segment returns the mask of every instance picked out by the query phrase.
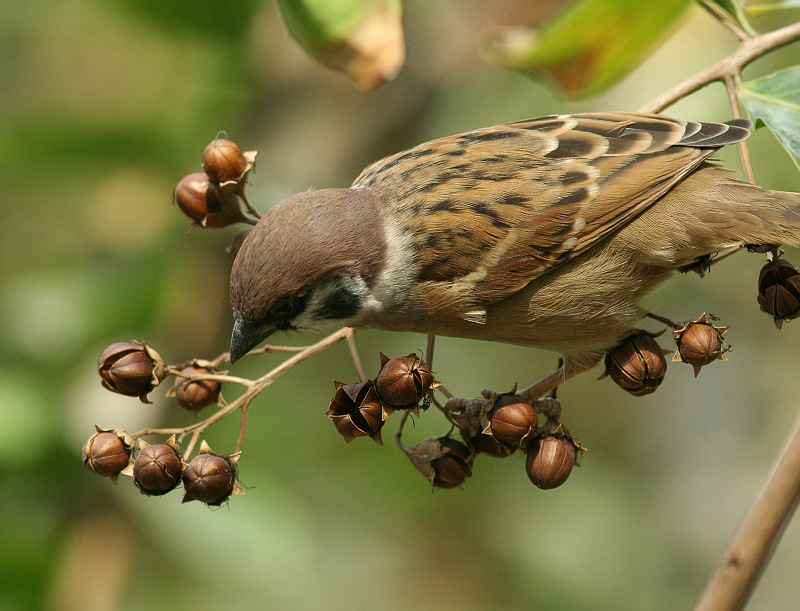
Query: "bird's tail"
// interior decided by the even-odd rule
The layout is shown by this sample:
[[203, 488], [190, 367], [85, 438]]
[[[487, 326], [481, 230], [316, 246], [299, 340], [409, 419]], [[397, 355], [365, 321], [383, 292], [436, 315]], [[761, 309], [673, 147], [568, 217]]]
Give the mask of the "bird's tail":
[[800, 246], [800, 193], [769, 190], [737, 180], [733, 172], [717, 166], [708, 165], [689, 176], [668, 195], [671, 204], [663, 211], [670, 217], [659, 219], [672, 229], [676, 222], [682, 226], [683, 231], [677, 230], [677, 240], [686, 240], [685, 244], [677, 244], [679, 252], [682, 247], [687, 251], [713, 253], [728, 247], [743, 245], [779, 245]]

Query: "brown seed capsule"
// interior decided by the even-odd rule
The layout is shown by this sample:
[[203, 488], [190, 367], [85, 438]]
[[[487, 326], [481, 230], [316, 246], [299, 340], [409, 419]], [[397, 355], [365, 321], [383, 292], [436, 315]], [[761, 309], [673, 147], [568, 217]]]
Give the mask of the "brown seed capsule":
[[484, 454], [488, 456], [503, 458], [511, 455], [519, 448], [519, 444], [512, 445], [502, 442], [493, 434], [480, 433], [469, 439], [469, 445], [478, 453]]
[[451, 438], [447, 437], [442, 440], [443, 456], [430, 461], [436, 475], [432, 483], [437, 487], [446, 489], [460, 486], [472, 473], [472, 466], [473, 454], [467, 446]]
[[130, 438], [124, 431], [116, 432], [109, 430], [104, 430], [96, 427], [97, 431], [86, 443], [82, 450], [83, 465], [96, 474], [106, 477], [111, 477], [115, 482], [120, 472], [130, 464], [131, 450]]
[[447, 436], [427, 438], [411, 448], [406, 449], [407, 455], [417, 470], [438, 488], [454, 488], [459, 486], [472, 474], [473, 452], [465, 445]]
[[173, 437], [167, 443], [150, 445], [140, 440], [140, 451], [133, 464], [133, 474], [134, 482], [142, 493], [149, 496], [157, 496], [165, 494], [174, 489], [181, 480], [183, 465]]
[[577, 448], [570, 435], [566, 434], [550, 434], [532, 439], [527, 446], [526, 473], [533, 484], [542, 489], [550, 489], [555, 488], [563, 484], [569, 476], [576, 459]]
[[212, 368], [194, 364], [181, 370], [181, 376], [177, 377], [173, 393], [179, 406], [196, 414], [203, 408], [216, 402], [219, 396], [221, 387], [220, 382], [213, 380], [192, 380], [188, 377], [194, 374], [215, 373]]
[[375, 380], [375, 388], [381, 400], [387, 405], [393, 408], [408, 408], [417, 406], [423, 400], [429, 401], [430, 391], [438, 385], [434, 380], [433, 375], [423, 360], [413, 354], [403, 357], [389, 358], [381, 353], [381, 370]]
[[239, 180], [243, 174], [247, 165], [247, 161], [243, 152], [233, 141], [223, 138], [217, 138], [206, 147], [203, 154], [203, 167], [207, 176], [212, 182], [219, 183]]
[[239, 222], [248, 222], [239, 206], [239, 201], [236, 195], [219, 189], [204, 173], [194, 173], [186, 176], [179, 182], [174, 191], [174, 199], [182, 211], [198, 225], [205, 227], [224, 227]]
[[216, 189], [210, 182], [207, 176], [203, 173], [193, 173], [184, 177], [176, 186], [174, 192], [174, 199], [182, 211], [193, 220], [200, 224], [210, 210], [218, 207]]
[[239, 457], [238, 453], [232, 456], [217, 454], [211, 451], [207, 444], [203, 442], [199, 453], [189, 463], [184, 470], [182, 477], [185, 490], [184, 502], [197, 500], [212, 506], [220, 506], [237, 488], [237, 469], [236, 465]]
[[759, 293], [757, 299], [761, 309], [773, 317], [776, 326], [780, 329], [783, 322], [800, 316], [800, 272], [790, 263], [784, 259], [776, 258], [763, 266], [759, 274], [758, 287]]
[[232, 261], [234, 261], [240, 249], [243, 244], [245, 239], [249, 234], [252, 230], [248, 229], [240, 232], [235, 235], [231, 243], [227, 249], [227, 251]]
[[349, 384], [344, 384], [340, 382], [334, 382], [337, 389], [336, 393], [330, 404], [329, 408], [325, 413], [334, 423], [339, 433], [349, 442], [359, 436], [369, 436], [382, 445], [382, 440], [380, 430], [384, 422], [392, 410], [381, 404], [372, 381]]
[[526, 440], [532, 431], [536, 430], [538, 419], [536, 412], [532, 406], [516, 397], [514, 393], [500, 395], [497, 400], [489, 415], [491, 433], [500, 441], [511, 446], [518, 446]]
[[160, 384], [167, 374], [164, 362], [160, 355], [153, 349], [143, 342], [117, 342], [107, 347], [103, 352], [98, 361], [98, 372], [102, 379], [102, 385], [109, 390], [128, 396], [138, 396], [142, 402], [148, 403], [147, 394]]
[[705, 313], [695, 321], [688, 322], [681, 328], [674, 331], [674, 335], [678, 348], [672, 360], [691, 364], [694, 368], [694, 374], [696, 378], [701, 368], [715, 360], [727, 360], [725, 353], [728, 349], [722, 337], [729, 327], [716, 326], [707, 321]]
[[628, 336], [605, 356], [606, 375], [610, 376], [620, 387], [636, 396], [641, 396], [654, 392], [663, 379], [667, 365], [662, 350], [652, 335], [644, 331], [637, 331]]

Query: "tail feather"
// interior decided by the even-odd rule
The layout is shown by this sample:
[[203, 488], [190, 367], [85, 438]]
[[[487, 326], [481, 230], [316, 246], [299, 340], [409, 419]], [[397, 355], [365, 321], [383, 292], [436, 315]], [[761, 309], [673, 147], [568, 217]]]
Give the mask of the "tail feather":
[[[769, 190], [737, 180], [735, 172], [707, 163], [676, 186], [623, 232], [629, 234], [628, 238], [644, 250], [644, 256], [650, 255], [653, 260], [668, 259], [680, 264], [688, 263], [704, 255], [715, 253], [730, 247], [744, 245], [779, 245], [800, 246], [800, 193]], [[652, 226], [663, 228], [658, 238], [652, 240]]]

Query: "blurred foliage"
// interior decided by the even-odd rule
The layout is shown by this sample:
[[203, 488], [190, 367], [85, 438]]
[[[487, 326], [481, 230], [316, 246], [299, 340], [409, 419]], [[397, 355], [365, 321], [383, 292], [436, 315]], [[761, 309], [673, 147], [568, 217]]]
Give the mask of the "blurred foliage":
[[628, 74], [633, 67], [641, 62], [692, 1], [688, 0], [667, 0], [656, 3], [648, 3], [637, 0], [587, 0], [568, 5], [563, 12], [539, 28], [502, 28], [489, 42], [486, 48], [487, 56], [498, 64], [535, 76], [549, 78], [563, 95], [572, 98], [581, 98], [598, 93]]
[[711, 0], [710, 4], [720, 8], [725, 13], [740, 27], [745, 31], [751, 35], [756, 33], [750, 25], [741, 3], [737, 0]]
[[761, 3], [755, 2], [748, 2], [745, 7], [745, 11], [748, 15], [755, 16], [759, 16], [779, 10], [793, 10], [800, 9], [800, 0], [776, 0], [772, 2], [765, 2]]
[[290, 34], [309, 54], [328, 67], [341, 72], [353, 80], [358, 87], [365, 91], [371, 91], [397, 75], [405, 61], [405, 47], [401, 20], [402, 16], [401, 0], [277, 0]]
[[[170, 201], [173, 185], [186, 173], [199, 170], [202, 149], [221, 129], [260, 158], [249, 195], [260, 209], [309, 186], [345, 186], [372, 160], [435, 136], [553, 112], [634, 108], [734, 49], [735, 40], [708, 15], [687, 11], [669, 40], [615, 88], [580, 105], [558, 101], [546, 86], [481, 62], [478, 52], [486, 31], [504, 26], [541, 23], [565, 3], [479, 0], [407, 3], [404, 20], [409, 60], [396, 80], [367, 96], [307, 58], [289, 37], [275, 5], [267, 1], [191, 3], [117, 0], [17, 4], [0, 22], [1, 204], [0, 265], [0, 516], [0, 609], [141, 609], [145, 604], [183, 608], [449, 608], [672, 609], [689, 607], [755, 492], [796, 413], [797, 332], [790, 323], [778, 334], [769, 318], [758, 313], [754, 290], [761, 257], [740, 255], [704, 278], [682, 276], [653, 297], [654, 308], [675, 320], [713, 312], [730, 325], [731, 361], [706, 367], [695, 381], [690, 368], [672, 364], [658, 393], [638, 400], [587, 374], [561, 388], [565, 423], [590, 450], [565, 487], [547, 493], [530, 486], [520, 458], [479, 461], [464, 490], [434, 492], [391, 444], [343, 443], [323, 414], [338, 380], [356, 379], [343, 344], [281, 378], [252, 405], [240, 476], [249, 493], [217, 511], [180, 502], [180, 494], [145, 499], [126, 481], [100, 480], [81, 466], [79, 449], [96, 424], [133, 429], [165, 422], [184, 425], [192, 420], [156, 390], [152, 407], [102, 390], [95, 369], [97, 356], [112, 340], [145, 339], [173, 363], [223, 352], [230, 336], [227, 245], [237, 229], [185, 232], [188, 223]], [[442, 338], [437, 345], [435, 372], [458, 395], [477, 395], [483, 385], [503, 389], [538, 378], [555, 364], [551, 353]], [[800, 596], [797, 574], [800, 530], [792, 523], [765, 574], [751, 608], [792, 609]], [[799, 190], [800, 180], [790, 160], [764, 129], [751, 138], [758, 181], [767, 187]], [[356, 338], [369, 371], [377, 371], [379, 350], [393, 356], [424, 348], [424, 336], [361, 332]], [[670, 110], [692, 119], [727, 119], [730, 113], [721, 88], [711, 88]], [[407, 431], [407, 443], [445, 431], [444, 419], [428, 411]], [[239, 422], [222, 422], [206, 438], [218, 452], [233, 446]], [[796, 57], [796, 44], [753, 66], [747, 78], [756, 78]], [[281, 361], [279, 354], [238, 362], [232, 373], [254, 376]], [[307, 343], [320, 336], [287, 335], [286, 342]], [[735, 150], [720, 155], [735, 166]]]

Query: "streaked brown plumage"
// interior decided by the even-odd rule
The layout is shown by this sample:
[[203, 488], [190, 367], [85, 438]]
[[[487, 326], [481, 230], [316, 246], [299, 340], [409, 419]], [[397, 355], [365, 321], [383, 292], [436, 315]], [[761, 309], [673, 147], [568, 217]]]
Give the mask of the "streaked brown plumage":
[[276, 329], [313, 328], [342, 324], [402, 331], [414, 331], [535, 346], [554, 350], [565, 356], [565, 376], [592, 366], [643, 314], [637, 302], [676, 270], [724, 248], [744, 244], [800, 244], [800, 195], [770, 191], [738, 181], [732, 172], [706, 162], [717, 149], [748, 137], [750, 122], [698, 123], [636, 113], [597, 113], [548, 117], [487, 128], [428, 142], [368, 166], [350, 188], [309, 191], [290, 197], [268, 211], [245, 242], [234, 263], [231, 279], [231, 297], [236, 319], [232, 341], [232, 358], [238, 358]]

